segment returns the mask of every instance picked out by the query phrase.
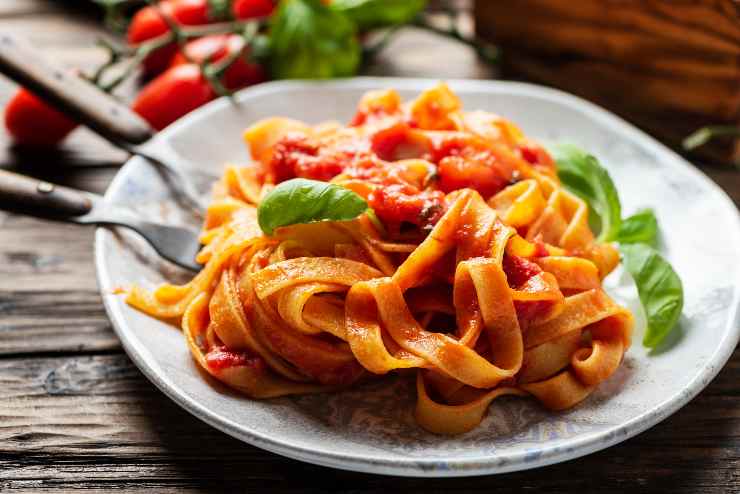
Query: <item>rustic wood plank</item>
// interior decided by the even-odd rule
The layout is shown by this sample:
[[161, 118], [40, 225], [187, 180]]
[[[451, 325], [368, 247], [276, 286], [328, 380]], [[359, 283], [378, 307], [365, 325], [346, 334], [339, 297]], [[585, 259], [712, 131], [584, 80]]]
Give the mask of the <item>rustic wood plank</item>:
[[0, 290], [57, 290], [61, 291], [75, 289], [91, 291], [96, 289], [95, 276], [91, 253], [93, 229], [70, 224], [45, 222], [21, 216], [2, 213], [0, 220], [1, 231], [0, 236], [0, 260]]
[[[218, 432], [187, 414], [154, 389], [123, 355], [108, 355], [34, 359], [0, 359], [0, 382], [6, 399], [0, 400], [0, 492], [39, 492], [51, 489], [97, 489], [124, 488], [131, 492], [155, 489], [159, 492], [210, 490], [246, 490], [270, 487], [270, 492], [345, 490], [356, 492], [382, 492], [391, 487], [408, 492], [429, 491], [429, 481], [356, 474], [307, 465], [255, 449]], [[591, 456], [539, 470], [468, 479], [435, 479], [434, 491], [506, 493], [514, 486], [537, 492], [576, 492], [599, 485], [600, 492], [615, 493], [631, 490], [721, 493], [735, 489], [740, 481], [740, 352], [736, 352], [725, 371], [692, 403], [657, 427], [623, 444]]]
[[104, 311], [99, 293], [95, 290], [44, 291], [40, 290], [12, 291], [0, 291], [0, 312], [3, 316], [0, 320], [0, 356], [42, 353], [92, 352], [120, 350], [120, 343], [112, 331], [109, 321]]

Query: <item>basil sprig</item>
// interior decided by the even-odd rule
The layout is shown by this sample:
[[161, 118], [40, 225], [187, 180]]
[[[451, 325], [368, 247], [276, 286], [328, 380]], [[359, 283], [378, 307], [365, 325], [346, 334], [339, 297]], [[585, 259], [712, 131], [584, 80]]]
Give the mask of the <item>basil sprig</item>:
[[550, 149], [557, 164], [558, 174], [564, 186], [586, 201], [597, 222], [599, 241], [618, 241], [624, 267], [634, 279], [641, 303], [646, 313], [648, 326], [643, 342], [646, 347], [653, 348], [660, 344], [675, 326], [681, 314], [684, 299], [682, 282], [672, 266], [652, 246], [657, 238], [658, 226], [654, 213], [650, 210], [642, 210], [623, 220], [621, 216], [621, 204], [614, 184], [605, 168], [601, 166], [595, 157], [571, 144], [559, 144]]
[[256, 38], [252, 55], [268, 64], [273, 78], [280, 79], [300, 78], [309, 79], [340, 77], [355, 75], [361, 62], [362, 48], [359, 39], [360, 35], [375, 29], [390, 28], [411, 22], [426, 6], [427, 0], [334, 0], [330, 3], [319, 0], [281, 0], [277, 10], [271, 18], [268, 35]]
[[683, 307], [683, 288], [681, 280], [671, 266], [655, 249], [644, 243], [624, 244], [619, 245], [623, 256], [623, 264], [635, 281], [640, 299], [648, 318], [648, 329], [642, 342], [646, 347], [654, 348], [667, 336], [677, 323]]
[[426, 6], [427, 0], [333, 0], [329, 7], [333, 10], [342, 12], [356, 24], [361, 32], [373, 29], [405, 24], [414, 19]]
[[607, 171], [600, 165], [595, 157], [570, 144], [560, 144], [552, 148], [552, 153], [558, 167], [558, 175], [563, 184], [574, 193], [584, 199], [595, 214], [594, 219], [598, 220], [597, 228], [599, 233], [598, 241], [613, 241], [618, 234], [621, 222], [621, 206], [616, 188]]
[[654, 245], [656, 241], [658, 230], [657, 220], [652, 209], [643, 209], [622, 221], [618, 230], [616, 238], [621, 244], [630, 243], [642, 243], [650, 245]]
[[274, 188], [260, 203], [258, 210], [258, 223], [264, 234], [271, 235], [276, 228], [296, 224], [310, 223], [324, 220], [333, 221], [352, 220], [368, 210], [368, 205], [364, 199], [351, 190], [326, 182], [297, 178], [283, 182]]
[[340, 11], [331, 9], [318, 0], [283, 0], [270, 20], [269, 41], [269, 64], [272, 77], [279, 79], [302, 78], [326, 78], [350, 76], [356, 73], [361, 57], [361, 48], [357, 36], [357, 29], [355, 23]]

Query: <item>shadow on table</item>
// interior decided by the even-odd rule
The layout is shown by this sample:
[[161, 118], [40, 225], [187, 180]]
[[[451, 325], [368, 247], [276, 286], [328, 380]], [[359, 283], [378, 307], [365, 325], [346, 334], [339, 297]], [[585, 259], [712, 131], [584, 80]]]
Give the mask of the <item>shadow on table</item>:
[[157, 413], [145, 414], [163, 450], [152, 459], [173, 472], [165, 480], [176, 485], [206, 492], [221, 491], [254, 491], [262, 488], [271, 492], [291, 491], [312, 492], [340, 491], [377, 492], [396, 490], [419, 492], [458, 490], [462, 492], [509, 492], [513, 489], [530, 489], [534, 492], [588, 492], [596, 488], [602, 493], [621, 493], [636, 489], [640, 492], [661, 492], [696, 488], [704, 492], [725, 492], [736, 475], [733, 470], [740, 441], [740, 428], [735, 418], [738, 401], [732, 395], [740, 368], [740, 353], [736, 352], [726, 369], [699, 397], [667, 420], [635, 438], [601, 452], [564, 463], [534, 470], [492, 476], [457, 479], [418, 479], [359, 474], [306, 464], [257, 449], [221, 433], [188, 414], [158, 392], [155, 400]]

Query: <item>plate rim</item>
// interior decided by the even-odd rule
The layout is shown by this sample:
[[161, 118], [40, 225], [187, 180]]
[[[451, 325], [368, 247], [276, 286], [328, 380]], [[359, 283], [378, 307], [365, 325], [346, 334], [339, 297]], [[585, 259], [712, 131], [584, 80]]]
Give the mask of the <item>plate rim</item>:
[[[687, 404], [712, 381], [730, 358], [740, 338], [740, 289], [735, 285], [728, 320], [722, 339], [701, 369], [684, 388], [654, 407], [627, 421], [605, 430], [580, 435], [571, 439], [567, 447], [539, 447], [537, 458], [526, 458], [530, 453], [519, 453], [507, 456], [503, 465], [500, 456], [491, 454], [461, 459], [409, 459], [404, 461], [392, 460], [366, 454], [354, 455], [349, 451], [341, 453], [314, 450], [272, 438], [266, 433], [218, 416], [196, 400], [190, 398], [149, 362], [133, 338], [127, 334], [125, 319], [113, 295], [104, 291], [116, 285], [105, 265], [105, 239], [108, 229], [100, 227], [95, 232], [94, 254], [98, 287], [109, 319], [126, 353], [142, 373], [162, 392], [188, 412], [222, 432], [259, 448], [305, 462], [351, 471], [389, 475], [416, 477], [459, 477], [503, 473], [540, 467], [581, 457], [612, 446], [632, 437], [657, 424]], [[727, 207], [735, 213], [735, 238], [740, 246], [740, 212], [726, 192], [707, 176], [679, 155], [633, 125], [609, 111], [579, 97], [559, 90], [531, 83], [491, 80], [445, 79], [447, 83], [463, 92], [468, 90], [489, 91], [499, 88], [514, 93], [542, 98], [576, 108], [593, 118], [607, 123], [617, 135], [628, 138], [687, 171], [714, 191]], [[244, 89], [236, 94], [236, 100], [288, 90], [302, 89], [307, 87], [365, 89], [390, 86], [400, 89], [420, 90], [439, 81], [432, 78], [357, 77], [347, 79], [320, 81], [274, 81]], [[154, 140], [164, 140], [176, 134], [192, 120], [204, 117], [231, 103], [222, 97], [192, 112], [158, 134]], [[134, 156], [121, 167], [106, 190], [105, 197], [108, 201], [123, 184], [124, 171], [132, 162], [142, 159]]]

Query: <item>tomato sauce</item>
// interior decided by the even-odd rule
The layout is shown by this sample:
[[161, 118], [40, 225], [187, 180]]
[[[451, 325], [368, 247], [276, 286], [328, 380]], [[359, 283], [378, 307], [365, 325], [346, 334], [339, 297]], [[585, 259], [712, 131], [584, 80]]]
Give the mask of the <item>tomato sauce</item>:
[[553, 300], [540, 300], [538, 301], [514, 301], [514, 305], [520, 325], [525, 328], [531, 325], [535, 321], [539, 320], [551, 310], [554, 304]]
[[439, 191], [421, 191], [413, 186], [396, 184], [383, 187], [377, 187], [368, 197], [368, 203], [382, 220], [388, 224], [389, 229], [398, 229], [402, 223], [409, 223], [423, 228], [434, 225], [442, 216], [446, 210], [443, 193]]
[[225, 347], [215, 347], [205, 355], [206, 362], [209, 368], [213, 370], [220, 370], [231, 367], [246, 366], [252, 367], [258, 370], [263, 370], [265, 367], [264, 361], [258, 357], [249, 355], [245, 352], [237, 352], [229, 350]]
[[[519, 256], [511, 255], [505, 255], [503, 261], [502, 266], [506, 274], [509, 285], [516, 290], [537, 292], [547, 288], [538, 276], [544, 271], [539, 265]], [[526, 328], [533, 322], [541, 319], [552, 309], [554, 302], [551, 300], [539, 300], [525, 301], [515, 300], [514, 305], [520, 325]]]
[[518, 146], [518, 150], [521, 158], [537, 168], [553, 170], [555, 169], [555, 165], [554, 161], [547, 151], [540, 145], [530, 141], [528, 141]]
[[[461, 189], [469, 188], [478, 191], [486, 200], [516, 180], [518, 171], [511, 164], [511, 158], [486, 139], [467, 132], [424, 132], [414, 127], [409, 118], [402, 116], [394, 99], [385, 98], [360, 108], [352, 121], [353, 126], [364, 125], [366, 130], [344, 140], [321, 143], [321, 137], [314, 138], [302, 132], [290, 132], [274, 145], [267, 167], [267, 175], [276, 183], [298, 177], [324, 181], [329, 181], [338, 176], [360, 180], [372, 185], [366, 199], [390, 232], [398, 232], [405, 223], [428, 230], [442, 217], [447, 208], [445, 194]], [[544, 148], [525, 140], [513, 153], [514, 160], [517, 153], [528, 163], [545, 166], [552, 163]], [[426, 160], [430, 168], [428, 180], [409, 179], [399, 167], [403, 160]], [[539, 249], [541, 255], [547, 255], [546, 249]]]
[[503, 269], [506, 274], [509, 285], [515, 289], [520, 289], [533, 277], [543, 272], [540, 266], [522, 257], [514, 255], [505, 255], [502, 264]]

